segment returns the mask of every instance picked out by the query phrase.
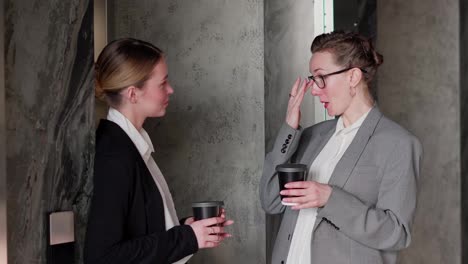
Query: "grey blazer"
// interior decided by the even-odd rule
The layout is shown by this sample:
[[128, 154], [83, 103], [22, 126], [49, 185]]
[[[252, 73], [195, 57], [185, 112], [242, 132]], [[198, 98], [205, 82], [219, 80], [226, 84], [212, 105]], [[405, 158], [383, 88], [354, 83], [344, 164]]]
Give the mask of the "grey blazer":
[[[398, 251], [409, 246], [411, 239], [410, 231], [416, 204], [417, 185], [422, 154], [422, 148], [418, 139], [402, 127], [382, 115], [378, 108], [374, 106], [359, 129], [354, 139], [335, 168], [329, 182], [333, 189], [332, 193], [326, 205], [318, 210], [311, 243], [311, 264], [331, 264], [376, 264], [380, 263], [391, 264], [396, 263]], [[266, 155], [263, 173], [260, 184], [260, 196], [263, 209], [269, 214], [283, 214], [282, 222], [275, 242], [272, 259], [272, 264], [285, 264], [299, 212], [281, 204], [278, 183], [275, 173], [276, 165], [288, 162], [307, 164], [309, 167], [335, 131], [336, 119], [319, 123], [304, 130], [296, 130], [284, 124], [280, 130], [272, 151]]]

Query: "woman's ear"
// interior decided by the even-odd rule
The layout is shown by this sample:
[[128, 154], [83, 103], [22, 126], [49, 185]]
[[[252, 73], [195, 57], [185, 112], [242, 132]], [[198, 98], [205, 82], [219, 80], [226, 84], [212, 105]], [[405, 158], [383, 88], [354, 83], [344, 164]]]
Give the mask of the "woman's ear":
[[128, 88], [124, 89], [123, 94], [122, 94], [127, 101], [133, 104], [137, 102], [137, 88], [134, 86], [129, 86]]
[[354, 68], [350, 70], [350, 76], [349, 80], [351, 88], [352, 87], [356, 87], [358, 85], [362, 78], [363, 77], [362, 72], [361, 70], [357, 68]]
[[363, 76], [362, 77], [362, 73], [359, 69], [355, 68], [354, 68], [349, 71], [349, 89], [350, 95], [354, 97], [356, 95], [358, 86]]
[[133, 86], [131, 86], [127, 88], [128, 100], [130, 103], [135, 104], [137, 101], [137, 94], [138, 92], [136, 87], [132, 85]]

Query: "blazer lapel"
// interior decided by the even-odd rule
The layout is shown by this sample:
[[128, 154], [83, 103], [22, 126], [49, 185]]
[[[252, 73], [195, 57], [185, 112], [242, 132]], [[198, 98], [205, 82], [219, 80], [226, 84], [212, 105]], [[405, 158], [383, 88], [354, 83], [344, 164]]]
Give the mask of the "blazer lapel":
[[346, 183], [350, 175], [361, 155], [366, 146], [378, 123], [382, 115], [378, 108], [375, 106], [370, 112], [359, 129], [354, 139], [337, 164], [333, 172], [329, 181], [329, 184], [342, 188]]
[[[337, 164], [333, 172], [329, 181], [329, 185], [333, 185], [338, 187], [343, 188], [347, 181], [356, 164], [365, 148], [376, 127], [382, 116], [382, 114], [376, 105], [371, 110], [361, 126], [352, 142], [348, 148], [345, 152], [340, 160]], [[313, 229], [313, 233], [323, 219], [316, 219]]]
[[[366, 146], [378, 123], [382, 116], [382, 114], [376, 105], [371, 110], [361, 126], [352, 142], [336, 166], [329, 181], [329, 185], [333, 185], [342, 188], [345, 184]], [[336, 121], [330, 130], [328, 129], [320, 132], [318, 136], [303, 140], [308, 143], [308, 144], [304, 151], [304, 154], [299, 158], [299, 162], [307, 165], [309, 170], [312, 163], [324, 147], [336, 130]], [[313, 230], [315, 230], [320, 223], [322, 219], [316, 219]], [[298, 215], [293, 213], [292, 221], [296, 220]]]
[[[308, 145], [303, 149], [305, 150], [298, 149], [298, 151], [303, 151], [303, 153], [297, 156], [299, 163], [306, 164], [308, 169], [307, 172], [309, 171], [313, 161], [324, 147], [335, 131], [336, 129], [336, 122], [334, 122], [330, 125], [330, 129], [328, 128], [318, 134], [318, 136], [312, 137], [312, 135], [303, 135], [309, 138], [300, 139]], [[299, 214], [299, 210], [293, 210], [289, 207], [287, 207], [285, 216], [287, 216], [286, 220], [283, 217], [283, 221], [286, 221], [290, 224], [289, 227], [291, 228], [288, 233], [293, 233], [297, 220]], [[307, 174], [307, 178], [309, 177]]]
[[[329, 140], [335, 131], [336, 129], [336, 122], [332, 129], [323, 131], [317, 136], [313, 138], [311, 135], [307, 135], [310, 136], [303, 141], [308, 143], [305, 149], [303, 154], [298, 156], [299, 158], [299, 163], [307, 165], [307, 171], [306, 180], [310, 180], [308, 173], [312, 164], [312, 163]], [[288, 216], [287, 220], [290, 228], [289, 233], [293, 233], [296, 225], [298, 216], [299, 214], [299, 210], [293, 210], [288, 206], [286, 208], [286, 212], [285, 216]], [[316, 227], [319, 221], [315, 221], [315, 225]]]

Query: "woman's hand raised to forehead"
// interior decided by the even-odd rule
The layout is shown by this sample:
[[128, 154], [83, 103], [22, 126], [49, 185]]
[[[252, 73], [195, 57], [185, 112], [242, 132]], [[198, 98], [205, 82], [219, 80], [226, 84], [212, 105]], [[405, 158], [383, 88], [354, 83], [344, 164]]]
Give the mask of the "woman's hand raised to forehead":
[[299, 126], [301, 115], [300, 107], [303, 101], [304, 96], [307, 90], [312, 86], [313, 82], [308, 80], [309, 79], [302, 80], [299, 76], [292, 87], [291, 91], [289, 95], [289, 99], [286, 117], [286, 121], [288, 125], [295, 129], [297, 129]]

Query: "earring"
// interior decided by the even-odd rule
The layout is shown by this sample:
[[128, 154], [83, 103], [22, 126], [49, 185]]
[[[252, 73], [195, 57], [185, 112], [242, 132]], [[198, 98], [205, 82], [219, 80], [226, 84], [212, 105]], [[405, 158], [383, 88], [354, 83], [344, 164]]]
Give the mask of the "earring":
[[349, 92], [350, 90], [350, 94], [353, 98], [356, 94], [356, 89], [351, 86], [350, 85]]
[[130, 102], [133, 104], [137, 103], [136, 102], [136, 95], [134, 91], [131, 91], [130, 96]]

